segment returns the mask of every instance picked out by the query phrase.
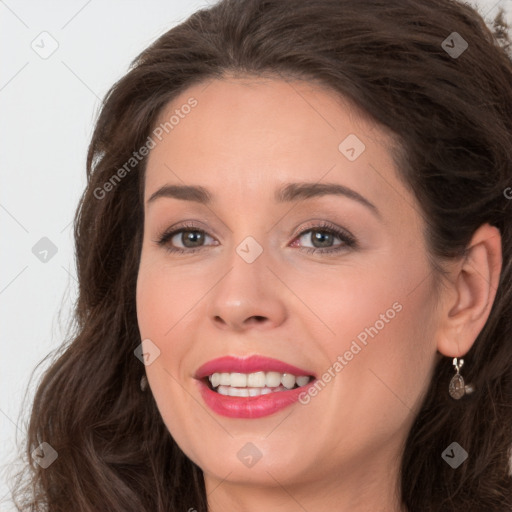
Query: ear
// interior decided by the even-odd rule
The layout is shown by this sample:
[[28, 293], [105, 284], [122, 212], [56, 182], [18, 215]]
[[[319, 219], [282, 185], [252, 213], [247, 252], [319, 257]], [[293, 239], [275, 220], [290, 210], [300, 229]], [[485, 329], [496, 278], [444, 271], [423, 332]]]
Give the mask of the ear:
[[441, 315], [439, 327], [437, 334], [437, 348], [440, 353], [448, 357], [461, 357], [468, 352], [486, 323], [496, 295], [502, 264], [501, 234], [497, 228], [485, 223], [476, 230], [463, 258], [452, 266], [446, 287], [442, 291], [443, 297], [440, 310]]

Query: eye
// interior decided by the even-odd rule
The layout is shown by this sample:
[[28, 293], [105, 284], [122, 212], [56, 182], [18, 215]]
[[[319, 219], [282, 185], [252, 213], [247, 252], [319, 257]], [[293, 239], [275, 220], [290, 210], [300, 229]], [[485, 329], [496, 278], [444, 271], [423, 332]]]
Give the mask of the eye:
[[[156, 242], [161, 246], [165, 246], [166, 250], [172, 253], [193, 253], [203, 248], [202, 244], [209, 235], [204, 231], [191, 224], [187, 224], [173, 230], [164, 232]], [[184, 246], [182, 248], [174, 246], [176, 243], [180, 243]]]
[[[307, 242], [308, 238], [312, 243], [314, 247], [301, 247], [300, 249], [308, 253], [313, 253], [317, 252], [324, 253], [334, 253], [343, 251], [356, 246], [356, 239], [349, 232], [326, 223], [321, 223], [323, 224], [313, 226], [306, 230], [302, 231], [296, 239], [297, 240], [303, 239]], [[342, 243], [334, 247], [330, 245], [337, 237]]]
[[[333, 253], [345, 251], [356, 246], [356, 240], [349, 232], [326, 223], [309, 227], [307, 230], [303, 230], [294, 240], [291, 246], [296, 247], [295, 240], [305, 239], [309, 238], [313, 243], [313, 247], [299, 247], [299, 249], [308, 253]], [[204, 231], [192, 224], [186, 224], [165, 232], [155, 241], [159, 246], [164, 246], [167, 251], [171, 253], [188, 254], [193, 253], [204, 248], [204, 243], [207, 237], [214, 239]], [[333, 247], [330, 245], [336, 237], [342, 243]], [[176, 244], [182, 244], [182, 247], [176, 247]]]

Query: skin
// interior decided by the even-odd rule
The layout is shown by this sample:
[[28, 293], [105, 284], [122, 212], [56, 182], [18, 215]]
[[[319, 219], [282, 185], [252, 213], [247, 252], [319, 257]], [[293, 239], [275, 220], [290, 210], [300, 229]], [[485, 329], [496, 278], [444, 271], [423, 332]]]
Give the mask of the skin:
[[[145, 179], [145, 201], [159, 188], [168, 184], [203, 185], [215, 198], [210, 205], [172, 198], [160, 198], [145, 206], [144, 238], [137, 287], [137, 315], [142, 339], [151, 339], [161, 353], [146, 369], [148, 381], [166, 426], [180, 447], [204, 472], [210, 510], [271, 511], [400, 511], [398, 472], [402, 446], [425, 393], [435, 364], [442, 357], [464, 356], [488, 318], [501, 268], [500, 232], [485, 224], [475, 233], [467, 258], [444, 265], [449, 272], [443, 286], [435, 287], [435, 275], [427, 255], [419, 204], [399, 179], [390, 151], [392, 140], [388, 132], [367, 119], [333, 93], [311, 83], [249, 77], [228, 77], [191, 87], [166, 107], [158, 122], [165, 121], [192, 96], [199, 102], [150, 152]], [[395, 302], [403, 307], [305, 406], [299, 403], [259, 420], [230, 418], [215, 414], [204, 404], [193, 376], [200, 365], [221, 355], [266, 355], [310, 370], [320, 378], [350, 347], [353, 340], [366, 328], [374, 325]], [[301, 181], [338, 183], [354, 190], [376, 206], [380, 215], [349, 197], [329, 195], [281, 204], [274, 202], [273, 191], [284, 183]], [[206, 232], [201, 250], [190, 254], [173, 254], [155, 242], [166, 229], [188, 220]], [[357, 239], [357, 248], [344, 247], [341, 252], [308, 254], [303, 248], [321, 247], [313, 238], [320, 230], [309, 231], [323, 221], [348, 231]], [[355, 134], [367, 147], [355, 161], [349, 161], [337, 147], [350, 134]], [[235, 250], [250, 235], [264, 250], [250, 265]], [[238, 459], [237, 452], [250, 441], [263, 455], [250, 469]], [[188, 250], [180, 233], [167, 243]], [[344, 246], [336, 236], [323, 247]]]

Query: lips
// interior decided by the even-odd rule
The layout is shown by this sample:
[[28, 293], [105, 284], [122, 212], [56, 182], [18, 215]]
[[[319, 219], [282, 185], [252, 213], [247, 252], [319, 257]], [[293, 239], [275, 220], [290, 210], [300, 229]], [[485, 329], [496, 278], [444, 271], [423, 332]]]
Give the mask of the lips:
[[282, 373], [289, 373], [298, 376], [305, 375], [317, 378], [312, 371], [294, 366], [279, 360], [258, 355], [254, 355], [246, 358], [242, 358], [231, 356], [221, 357], [210, 361], [204, 364], [196, 371], [195, 378], [202, 379], [214, 373], [252, 373], [260, 371], [270, 372], [271, 371]]
[[[279, 360], [262, 356], [255, 355], [245, 358], [228, 356], [215, 359], [204, 364], [198, 369], [195, 375], [199, 392], [205, 404], [214, 412], [222, 416], [240, 419], [258, 419], [276, 413], [286, 408], [298, 403], [300, 394], [306, 392], [308, 388], [316, 383], [316, 378], [313, 372], [289, 364]], [[214, 374], [238, 373], [247, 374], [252, 374], [258, 372], [277, 372], [281, 374], [291, 374], [297, 376], [310, 376], [312, 381], [301, 387], [288, 390], [275, 390], [267, 394], [261, 394], [257, 396], [226, 396], [211, 389], [207, 382], [207, 377]]]

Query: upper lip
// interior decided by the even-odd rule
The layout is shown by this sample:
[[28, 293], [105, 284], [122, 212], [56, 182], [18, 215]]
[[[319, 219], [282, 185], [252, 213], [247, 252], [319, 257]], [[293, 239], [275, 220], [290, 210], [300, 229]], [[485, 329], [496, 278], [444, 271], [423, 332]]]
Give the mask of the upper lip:
[[296, 376], [311, 376], [315, 377], [311, 371], [302, 369], [279, 360], [259, 355], [252, 355], [248, 357], [224, 356], [209, 361], [204, 364], [196, 371], [195, 378], [200, 379], [211, 375], [214, 373], [252, 373], [260, 371], [275, 371], [275, 372], [292, 374]]

